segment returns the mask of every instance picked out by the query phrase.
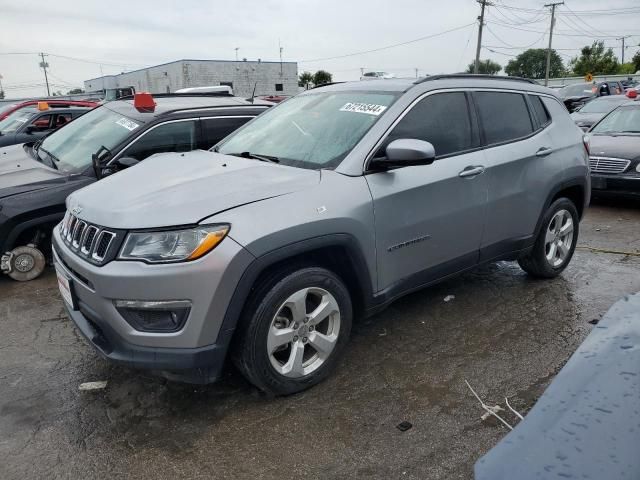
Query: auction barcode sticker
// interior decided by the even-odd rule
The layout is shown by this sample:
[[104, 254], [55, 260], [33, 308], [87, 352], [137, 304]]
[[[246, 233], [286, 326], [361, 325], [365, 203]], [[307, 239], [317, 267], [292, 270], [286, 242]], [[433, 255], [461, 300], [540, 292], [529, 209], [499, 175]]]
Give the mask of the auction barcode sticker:
[[132, 131], [139, 127], [139, 124], [136, 123], [124, 117], [120, 119], [115, 123], [129, 130], [130, 131]]
[[380, 115], [387, 107], [382, 105], [362, 103], [353, 103], [349, 102], [344, 105], [340, 110], [340, 111], [360, 113], [363, 113], [376, 116]]

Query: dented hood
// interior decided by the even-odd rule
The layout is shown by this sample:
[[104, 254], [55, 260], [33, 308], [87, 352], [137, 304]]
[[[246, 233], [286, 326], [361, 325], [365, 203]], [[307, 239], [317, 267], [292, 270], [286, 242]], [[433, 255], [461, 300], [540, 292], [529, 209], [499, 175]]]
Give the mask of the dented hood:
[[77, 216], [91, 223], [112, 228], [131, 229], [150, 228], [194, 224], [207, 217], [238, 206], [310, 188], [319, 183], [320, 175], [319, 171], [296, 168], [204, 151], [195, 151], [187, 154], [170, 153], [153, 156], [135, 166], [104, 179], [74, 193], [67, 199], [67, 207], [80, 212]]

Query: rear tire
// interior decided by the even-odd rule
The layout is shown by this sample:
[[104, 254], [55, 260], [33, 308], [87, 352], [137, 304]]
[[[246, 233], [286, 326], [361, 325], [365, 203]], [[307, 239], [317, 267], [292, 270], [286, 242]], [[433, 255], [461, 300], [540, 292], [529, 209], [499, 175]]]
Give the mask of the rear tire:
[[232, 359], [239, 370], [251, 383], [264, 392], [274, 395], [288, 395], [307, 389], [325, 379], [335, 367], [348, 342], [352, 321], [352, 304], [348, 290], [340, 278], [331, 271], [318, 267], [309, 267], [291, 271], [285, 271], [267, 278], [257, 285], [238, 326], [232, 353]]
[[572, 201], [566, 198], [559, 198], [549, 206], [543, 218], [541, 227], [532, 250], [525, 256], [518, 259], [519, 266], [530, 275], [539, 278], [553, 278], [559, 275], [568, 265], [574, 253], [579, 233], [579, 219], [577, 210]]

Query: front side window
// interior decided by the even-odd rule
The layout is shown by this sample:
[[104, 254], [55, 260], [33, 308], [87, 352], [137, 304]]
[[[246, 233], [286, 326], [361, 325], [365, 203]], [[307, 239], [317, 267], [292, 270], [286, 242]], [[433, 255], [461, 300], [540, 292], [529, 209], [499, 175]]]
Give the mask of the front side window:
[[144, 134], [125, 150], [122, 156], [135, 158], [140, 161], [156, 153], [171, 152], [187, 152], [195, 149], [197, 145], [196, 126], [196, 120], [190, 120], [167, 123], [158, 126]]
[[236, 117], [226, 117], [203, 119], [201, 120], [203, 133], [203, 147], [207, 150], [254, 117], [242, 116]]
[[390, 92], [375, 93], [354, 91], [341, 91], [299, 95], [271, 108], [245, 127], [232, 134], [216, 147], [216, 151], [230, 155], [252, 154], [273, 157], [282, 164], [309, 169], [334, 168], [339, 164], [386, 111], [398, 96]]
[[524, 95], [517, 93], [495, 92], [476, 92], [474, 94], [481, 122], [485, 133], [486, 143], [490, 145], [516, 140], [531, 134], [534, 130]]
[[599, 122], [590, 132], [594, 134], [606, 134], [610, 133], [623, 134], [636, 134], [640, 133], [640, 108], [637, 106], [632, 106], [628, 107], [624, 106], [618, 108], [610, 113]]
[[[385, 141], [385, 146], [392, 141], [398, 139], [417, 139], [429, 142], [434, 146], [436, 156], [439, 157], [469, 150], [480, 145], [473, 134], [467, 102], [465, 94], [460, 92], [429, 95], [414, 106], [401, 120], [394, 128]], [[382, 150], [378, 155], [384, 154]]]
[[142, 122], [128, 118], [119, 113], [111, 110], [105, 105], [94, 109], [78, 118], [67, 126], [50, 134], [42, 143], [38, 150], [38, 156], [47, 154], [52, 156], [57, 168], [66, 172], [78, 172], [83, 171], [92, 165], [92, 155], [103, 147], [110, 150], [117, 146], [139, 128], [142, 128]]

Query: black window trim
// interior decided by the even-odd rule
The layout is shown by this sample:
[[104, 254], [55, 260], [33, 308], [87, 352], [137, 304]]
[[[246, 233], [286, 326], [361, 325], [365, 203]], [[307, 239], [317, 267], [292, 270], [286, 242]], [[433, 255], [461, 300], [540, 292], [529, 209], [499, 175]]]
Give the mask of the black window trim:
[[220, 141], [208, 148], [204, 148], [205, 142], [205, 133], [204, 120], [220, 119], [237, 118], [249, 118], [246, 122], [235, 130], [230, 133], [233, 133], [243, 127], [252, 120], [256, 118], [261, 113], [252, 114], [248, 114], [245, 113], [237, 115], [217, 115], [198, 117], [200, 128], [199, 126], [200, 131], [199, 148], [204, 149], [210, 151]]
[[385, 142], [392, 131], [411, 110], [423, 100], [432, 95], [450, 93], [464, 93], [467, 106], [467, 111], [471, 128], [472, 139], [477, 138], [479, 142], [478, 146], [468, 149], [439, 156], [436, 156], [435, 161], [475, 152], [483, 149], [482, 132], [477, 113], [471, 109], [473, 108], [470, 88], [457, 88], [432, 90], [424, 93], [416, 98], [407, 106], [387, 129], [366, 157], [363, 174], [379, 173], [379, 170], [373, 170], [369, 168], [371, 161], [375, 158], [375, 154]]
[[[537, 121], [534, 122], [534, 116], [527, 96], [529, 93], [538, 94], [524, 90], [512, 90], [483, 88], [477, 88], [475, 89], [470, 89], [475, 104], [478, 117], [478, 121], [480, 125], [482, 134], [482, 149], [486, 149], [493, 148], [518, 142], [534, 137], [544, 130], [544, 128], [536, 128], [537, 124]], [[475, 94], [475, 93], [479, 92], [515, 93], [524, 95], [525, 104], [528, 111], [530, 120], [532, 124], [533, 131], [527, 135], [491, 144], [487, 143], [484, 129], [481, 118], [479, 114]]]

